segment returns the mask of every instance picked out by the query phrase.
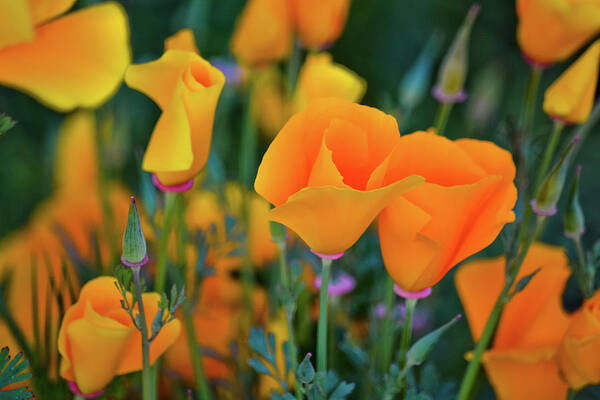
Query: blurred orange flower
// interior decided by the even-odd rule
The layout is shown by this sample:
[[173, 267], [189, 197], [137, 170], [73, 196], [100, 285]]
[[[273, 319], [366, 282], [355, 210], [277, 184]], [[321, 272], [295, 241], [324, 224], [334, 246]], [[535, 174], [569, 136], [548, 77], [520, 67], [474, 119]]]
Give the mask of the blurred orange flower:
[[78, 107], [96, 107], [105, 101], [117, 90], [130, 59], [128, 19], [120, 3], [110, 2], [84, 8], [63, 16], [76, 0], [38, 0], [34, 1], [4, 1], [0, 6], [0, 84], [26, 92], [58, 111], [68, 111]]
[[546, 64], [564, 60], [569, 57], [600, 31], [600, 5], [597, 1], [579, 0], [517, 0], [517, 12], [519, 20], [517, 28], [517, 38], [522, 51], [526, 57], [537, 63]]
[[[524, 289], [513, 297], [504, 308], [491, 349], [485, 352], [482, 359], [487, 373], [498, 398], [502, 400], [527, 400], [531, 399], [562, 400], [566, 398], [567, 386], [560, 377], [555, 357], [562, 337], [570, 320], [562, 308], [562, 293], [570, 273], [568, 262], [564, 249], [539, 243], [534, 243], [525, 258], [517, 280], [541, 268]], [[456, 287], [467, 316], [474, 342], [479, 339], [496, 300], [505, 283], [505, 257], [472, 261], [460, 267], [455, 276]]]
[[144, 170], [155, 173], [161, 184], [168, 186], [183, 184], [194, 178], [206, 163], [209, 153], [214, 115], [218, 99], [225, 82], [223, 74], [195, 52], [179, 50], [167, 50], [159, 60], [131, 66], [127, 69], [125, 80], [129, 86], [144, 93], [155, 101], [162, 111], [145, 153], [142, 166]]
[[[90, 280], [82, 289], [78, 301], [66, 311], [59, 333], [58, 348], [62, 358], [60, 371], [63, 378], [76, 383], [83, 394], [94, 393], [101, 390], [117, 375], [133, 372], [142, 368], [141, 335], [134, 326], [129, 315], [121, 306], [121, 295], [116, 287], [114, 278], [105, 276]], [[178, 338], [181, 326], [178, 320], [174, 319], [163, 327], [150, 346], [150, 362], [152, 363]], [[150, 326], [157, 311], [160, 297], [157, 293], [143, 293], [143, 298], [146, 315], [146, 323]]]
[[294, 112], [298, 112], [302, 110], [312, 101], [319, 98], [334, 97], [343, 99], [353, 102], [360, 102], [366, 90], [367, 86], [366, 81], [350, 70], [340, 64], [334, 63], [329, 53], [322, 53], [318, 54], [312, 54], [308, 56], [300, 71], [296, 88], [294, 95]]
[[182, 29], [176, 33], [165, 40], [164, 45], [165, 50], [179, 50], [193, 52], [193, 53], [200, 54], [197, 46], [195, 40], [193, 31], [190, 29]]
[[413, 174], [423, 176], [426, 182], [390, 203], [379, 215], [379, 234], [382, 253], [386, 268], [397, 285], [405, 291], [416, 292], [434, 285], [456, 264], [492, 243], [505, 224], [514, 220], [513, 207], [516, 201], [516, 189], [513, 183], [515, 168], [510, 153], [490, 142], [468, 139], [453, 141], [430, 132], [417, 132], [401, 137], [394, 149], [373, 174], [369, 182], [368, 189], [388, 185]]
[[586, 300], [580, 309], [573, 314], [566, 333], [562, 339], [558, 352], [558, 361], [562, 373], [571, 388], [578, 390], [586, 386], [600, 383], [600, 291], [597, 291], [593, 297]]
[[274, 65], [259, 69], [254, 72], [250, 104], [252, 108], [252, 114], [255, 116], [257, 125], [261, 132], [271, 139], [276, 135], [290, 117], [291, 111], [290, 103], [287, 97], [287, 90], [284, 82], [283, 75], [278, 67]]
[[566, 123], [574, 123], [579, 124], [585, 122], [588, 118], [593, 105], [598, 77], [598, 68], [600, 60], [600, 40], [597, 40], [570, 67], [562, 73], [559, 77], [545, 92], [543, 107], [544, 111], [551, 117]]
[[292, 45], [292, 35], [293, 31], [289, 8], [287, 0], [249, 0], [246, 4], [236, 23], [235, 29], [230, 43], [231, 51], [235, 56], [240, 64], [249, 66], [262, 65], [283, 59], [289, 55]]
[[285, 225], [297, 233], [313, 251], [323, 254], [336, 254], [344, 251], [354, 244], [383, 208], [399, 195], [423, 182], [423, 177], [411, 176], [371, 190], [367, 188], [367, 182], [376, 168], [387, 156], [399, 139], [397, 124], [393, 117], [373, 108], [352, 103], [340, 99], [330, 98], [314, 101], [303, 111], [293, 116], [274, 139], [264, 156], [258, 170], [255, 186], [256, 192], [277, 207], [269, 211], [270, 219]]
[[309, 48], [320, 49], [334, 42], [340, 36], [344, 29], [351, 0], [290, 0], [295, 25], [299, 35], [304, 45]]

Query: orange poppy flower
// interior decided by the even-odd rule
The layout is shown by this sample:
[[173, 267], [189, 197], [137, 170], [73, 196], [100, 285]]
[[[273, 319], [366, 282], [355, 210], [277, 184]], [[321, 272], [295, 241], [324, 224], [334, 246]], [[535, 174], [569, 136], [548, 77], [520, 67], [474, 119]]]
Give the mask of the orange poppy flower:
[[[65, 379], [75, 382], [83, 394], [88, 394], [100, 391], [117, 375], [133, 372], [142, 369], [141, 334], [134, 326], [129, 315], [121, 306], [121, 294], [115, 286], [116, 279], [105, 276], [90, 280], [82, 289], [78, 301], [66, 311], [59, 333], [58, 348], [62, 357], [61, 376]], [[175, 319], [165, 325], [150, 345], [150, 362], [153, 363], [178, 337], [181, 329], [179, 321]], [[150, 326], [157, 311], [160, 297], [157, 293], [143, 293], [143, 298], [146, 315], [146, 323]]]
[[600, 383], [600, 291], [597, 291], [594, 296], [586, 300], [580, 309], [574, 313], [565, 335], [561, 341], [558, 353], [558, 361], [562, 373], [571, 388], [578, 390], [586, 386]]
[[365, 80], [352, 71], [342, 65], [333, 62], [331, 55], [328, 53], [322, 53], [318, 54], [312, 54], [308, 56], [304, 64], [300, 70], [293, 101], [294, 105], [294, 111], [298, 112], [302, 110], [312, 101], [319, 98], [332, 97], [341, 98], [353, 102], [360, 102], [367, 88], [367, 84]]
[[399, 139], [397, 124], [393, 117], [373, 108], [352, 103], [340, 99], [331, 98], [314, 101], [303, 111], [293, 116], [274, 139], [264, 156], [258, 170], [255, 186], [256, 192], [276, 206], [269, 213], [270, 219], [287, 226], [299, 235], [313, 251], [323, 254], [339, 254], [352, 246], [384, 207], [398, 196], [423, 182], [423, 178], [416, 176], [407, 176], [388, 185], [382, 185], [374, 189], [367, 189], [367, 182], [375, 169], [387, 156]]
[[349, 0], [290, 0], [295, 25], [303, 44], [307, 47], [319, 49], [332, 43], [339, 38], [343, 31], [346, 23], [347, 16], [351, 1]]
[[143, 159], [142, 169], [155, 173], [161, 185], [172, 186], [185, 184], [195, 177], [207, 161], [211, 140], [214, 115], [218, 99], [225, 82], [223, 74], [195, 52], [179, 50], [167, 50], [159, 60], [131, 66], [127, 69], [125, 80], [129, 86], [144, 93], [155, 101], [161, 109], [162, 113], [155, 127]]
[[373, 174], [369, 182], [368, 188], [380, 187], [391, 184], [412, 174], [423, 176], [425, 183], [392, 201], [379, 215], [379, 233], [382, 255], [388, 272], [399, 287], [407, 292], [417, 292], [434, 285], [456, 264], [492, 243], [505, 224], [514, 220], [513, 207], [516, 201], [516, 189], [513, 183], [515, 168], [510, 153], [490, 142], [468, 139], [453, 141], [429, 132], [417, 132], [401, 137], [392, 152]]
[[591, 111], [593, 105], [598, 77], [598, 68], [600, 60], [600, 40], [597, 40], [570, 67], [562, 73], [559, 77], [545, 92], [543, 107], [544, 111], [551, 117], [567, 123], [572, 123], [581, 124], [587, 120]]
[[600, 31], [600, 3], [595, 1], [579, 0], [517, 0], [517, 12], [519, 20], [517, 28], [517, 38], [523, 54], [534, 62], [544, 64], [561, 61], [569, 57]]
[[26, 92], [58, 111], [68, 111], [79, 106], [86, 107], [96, 107], [105, 101], [117, 90], [130, 59], [128, 18], [122, 7], [114, 1], [84, 8], [63, 16], [76, 0], [39, 0], [34, 1], [3, 1], [0, 7], [0, 84]]
[[290, 53], [292, 46], [292, 22], [290, 16], [290, 12], [287, 0], [249, 0], [246, 4], [236, 23], [235, 29], [230, 43], [231, 51], [235, 56], [240, 64], [252, 66], [265, 64], [286, 58]]
[[[564, 400], [567, 392], [567, 386], [559, 376], [558, 368], [555, 358], [559, 343], [568, 326], [569, 319], [562, 307], [562, 293], [570, 272], [566, 255], [564, 249], [534, 242], [525, 258], [518, 277], [519, 279], [541, 268], [522, 291], [516, 294], [506, 305], [498, 325], [497, 332], [491, 349], [485, 352], [482, 359], [488, 376], [499, 400], [527, 400], [531, 399]], [[467, 317], [474, 341], [479, 339], [495, 302], [505, 283], [505, 257], [472, 261], [460, 267], [455, 276], [456, 287]]]

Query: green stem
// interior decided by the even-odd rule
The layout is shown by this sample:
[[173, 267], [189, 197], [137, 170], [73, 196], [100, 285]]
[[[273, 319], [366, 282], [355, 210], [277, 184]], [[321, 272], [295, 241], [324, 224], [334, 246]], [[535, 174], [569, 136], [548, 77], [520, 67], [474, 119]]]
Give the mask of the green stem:
[[293, 96], [294, 91], [296, 86], [302, 59], [302, 51], [300, 47], [299, 40], [295, 40], [293, 45], [292, 52], [287, 64], [286, 74], [288, 91], [288, 97], [290, 100]]
[[383, 321], [381, 334], [379, 358], [380, 363], [379, 368], [382, 373], [385, 373], [388, 369], [390, 365], [392, 357], [392, 346], [394, 342], [394, 330], [393, 309], [395, 294], [393, 288], [395, 283], [388, 275], [385, 283], [384, 294], [385, 315]]
[[[406, 355], [409, 349], [411, 341], [412, 333], [412, 327], [414, 311], [417, 303], [417, 299], [406, 299], [405, 308], [405, 317], [402, 332], [400, 349], [399, 358], [399, 366], [402, 371], [407, 370], [406, 365]], [[400, 378], [400, 388], [401, 398], [404, 398], [405, 388], [405, 373]]]
[[186, 300], [183, 306], [184, 326], [185, 324], [187, 342], [190, 350], [190, 356], [195, 378], [196, 388], [201, 400], [211, 400], [212, 396], [209, 385], [206, 378], [203, 365], [201, 350], [196, 341], [196, 332], [193, 319], [193, 309], [190, 301]]
[[[288, 342], [290, 346], [291, 360], [294, 367], [298, 365], [298, 361], [297, 348], [295, 338], [293, 319], [295, 310], [286, 308], [284, 303], [288, 333]], [[289, 279], [288, 269], [286, 259], [286, 244], [284, 240], [277, 240], [277, 244], [279, 251], [279, 264], [280, 276], [282, 287], [286, 290], [290, 290], [292, 283]], [[295, 395], [297, 400], [302, 400], [303, 396], [301, 390], [301, 384], [298, 379], [295, 379]]]
[[542, 160], [537, 170], [537, 174], [533, 188], [532, 194], [535, 195], [541, 184], [547, 172], [555, 152], [561, 134], [565, 126], [562, 122], [556, 121], [550, 139], [547, 144]]
[[155, 391], [152, 385], [152, 377], [150, 367], [150, 345], [146, 320], [146, 318], [142, 296], [142, 291], [140, 279], [140, 267], [132, 268], [133, 274], [133, 278], [135, 289], [135, 293], [138, 305], [139, 315], [137, 319], [140, 324], [138, 328], [141, 334], [142, 342], [142, 378], [143, 400], [155, 400]]
[[524, 101], [523, 111], [521, 117], [521, 123], [520, 127], [525, 134], [530, 134], [531, 125], [534, 118], [534, 113], [538, 90], [543, 69], [532, 65]]
[[85, 400], [85, 398], [83, 396], [79, 395], [75, 395], [74, 398], [74, 400]]
[[330, 259], [322, 258], [322, 264], [321, 281], [318, 325], [317, 336], [317, 372], [326, 372], [327, 368], [327, 326], [328, 320], [327, 316], [328, 310], [328, 289], [330, 274], [330, 270], [332, 261]]
[[575, 400], [575, 399], [577, 395], [577, 391], [571, 388], [570, 388], [568, 392], [567, 399], [568, 400]]
[[[461, 384], [458, 396], [458, 400], [468, 400], [474, 384], [480, 367], [482, 355], [488, 347], [493, 336], [504, 307], [508, 299], [509, 293], [515, 282], [527, 253], [542, 227], [545, 217], [538, 217], [534, 235], [527, 236], [527, 240], [514, 260], [510, 261], [507, 269], [508, 275], [506, 282], [501, 292], [496, 301], [473, 353], [473, 357], [469, 363]], [[522, 224], [521, 229], [525, 228]]]
[[175, 212], [177, 201], [177, 193], [166, 192], [165, 195], [165, 207], [163, 225], [158, 246], [156, 277], [155, 286], [155, 292], [162, 293], [164, 289], [166, 281], [166, 270], [168, 255], [168, 247], [170, 235], [173, 225]]
[[439, 105], [437, 114], [435, 122], [435, 127], [438, 135], [443, 136], [446, 125], [451, 111], [454, 103], [440, 103]]

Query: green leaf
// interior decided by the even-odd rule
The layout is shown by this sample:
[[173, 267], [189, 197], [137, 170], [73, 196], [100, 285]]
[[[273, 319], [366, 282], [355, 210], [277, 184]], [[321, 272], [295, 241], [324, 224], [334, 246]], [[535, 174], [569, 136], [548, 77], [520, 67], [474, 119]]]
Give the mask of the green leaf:
[[432, 363], [426, 363], [421, 372], [421, 378], [420, 380], [423, 391], [431, 395], [435, 395], [439, 391], [440, 385], [440, 379], [437, 371], [435, 367]]
[[293, 365], [292, 358], [291, 346], [289, 341], [285, 341], [283, 344], [283, 349], [285, 364], [285, 375], [283, 375], [287, 378], [291, 370], [297, 366]]
[[274, 390], [272, 390], [270, 400], [295, 400], [295, 397], [291, 394], [288, 392], [281, 394], [277, 392]]
[[509, 294], [509, 299], [511, 299], [518, 293], [524, 290], [530, 282], [533, 277], [541, 270], [541, 267], [539, 267], [531, 273], [522, 277], [516, 284], [514, 289], [510, 295]]
[[[32, 374], [28, 372], [24, 372], [29, 366], [29, 360], [23, 359], [23, 355], [20, 351], [11, 361], [8, 347], [4, 347], [0, 352], [0, 389], [5, 387], [8, 385], [25, 381], [32, 378]], [[19, 400], [33, 398], [33, 393], [25, 387], [8, 390], [0, 390], [0, 399], [15, 400]]]
[[272, 376], [274, 375], [271, 372], [268, 368], [262, 361], [255, 357], [253, 357], [248, 360], [249, 365], [258, 373], [267, 375]]
[[274, 363], [274, 357], [270, 354], [264, 332], [261, 328], [251, 328], [250, 331], [248, 342], [251, 348], [257, 353], [270, 363]]
[[308, 352], [302, 361], [296, 369], [296, 378], [304, 384], [308, 384], [312, 382], [315, 377], [315, 370], [310, 360], [312, 354]]
[[2, 114], [0, 114], [0, 137], [3, 135], [15, 126], [16, 122], [10, 117], [6, 115]]
[[407, 353], [407, 365], [410, 366], [419, 365], [425, 360], [435, 344], [439, 339], [461, 316], [459, 314], [450, 321], [439, 328], [429, 333], [421, 338], [413, 344]]
[[351, 394], [355, 387], [355, 384], [342, 381], [333, 392], [329, 397], [329, 400], [340, 400], [344, 399], [349, 395]]

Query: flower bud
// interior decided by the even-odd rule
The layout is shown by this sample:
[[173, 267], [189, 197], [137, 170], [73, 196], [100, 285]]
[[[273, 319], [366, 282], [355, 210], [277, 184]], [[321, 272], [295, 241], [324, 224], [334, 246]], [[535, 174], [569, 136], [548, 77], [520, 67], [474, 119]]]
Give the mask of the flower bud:
[[545, 178], [536, 195], [535, 199], [531, 201], [531, 205], [535, 214], [542, 216], [552, 216], [557, 212], [556, 205], [562, 192], [573, 149], [576, 143], [581, 139], [576, 136], [563, 153], [559, 161]]
[[431, 77], [434, 62], [439, 51], [441, 38], [439, 33], [435, 32], [430, 38], [417, 59], [406, 73], [403, 78], [399, 86], [398, 90], [400, 106], [404, 112], [408, 112], [418, 106], [423, 99], [427, 91]]
[[143, 266], [148, 261], [146, 243], [142, 229], [139, 212], [136, 203], [135, 199], [132, 195], [130, 205], [127, 225], [123, 236], [121, 261], [126, 265], [133, 268]]
[[567, 210], [564, 217], [564, 235], [576, 241], [585, 231], [585, 221], [583, 212], [579, 200], [579, 189], [580, 176], [582, 167], [579, 165], [572, 185], [569, 194]]
[[480, 4], [474, 4], [470, 9], [447, 54], [446, 55], [439, 71], [437, 84], [433, 87], [433, 96], [439, 101], [443, 103], [455, 103], [464, 101], [467, 98], [463, 88], [467, 73], [467, 65], [468, 43], [472, 26], [480, 9]]

